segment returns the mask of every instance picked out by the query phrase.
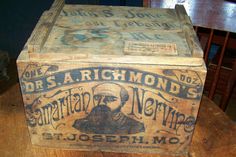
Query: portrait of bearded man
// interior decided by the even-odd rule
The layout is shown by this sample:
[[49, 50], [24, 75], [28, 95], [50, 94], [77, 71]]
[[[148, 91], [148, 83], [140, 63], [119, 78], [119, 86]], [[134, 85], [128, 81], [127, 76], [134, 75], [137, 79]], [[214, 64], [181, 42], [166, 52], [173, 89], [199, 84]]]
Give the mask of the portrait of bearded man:
[[104, 83], [96, 85], [93, 89], [93, 97], [94, 107], [87, 117], [80, 119], [75, 120], [73, 127], [81, 132], [85, 133], [98, 134], [133, 134], [146, 131], [145, 130], [144, 124], [140, 122], [125, 115], [121, 110], [126, 104], [129, 98], [128, 92], [125, 88], [118, 84], [114, 83]]

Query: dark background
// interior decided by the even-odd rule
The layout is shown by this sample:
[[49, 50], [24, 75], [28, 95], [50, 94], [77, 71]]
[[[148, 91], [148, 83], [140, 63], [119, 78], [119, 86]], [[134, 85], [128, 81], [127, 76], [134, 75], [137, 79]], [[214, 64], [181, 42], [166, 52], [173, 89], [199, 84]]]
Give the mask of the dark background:
[[[0, 50], [7, 51], [11, 58], [17, 58], [20, 52], [30, 35], [41, 15], [45, 10], [49, 9], [53, 2], [53, 0], [0, 0]], [[88, 4], [107, 5], [111, 5], [134, 6], [142, 6], [142, 0], [66, 0], [65, 3], [72, 4]]]

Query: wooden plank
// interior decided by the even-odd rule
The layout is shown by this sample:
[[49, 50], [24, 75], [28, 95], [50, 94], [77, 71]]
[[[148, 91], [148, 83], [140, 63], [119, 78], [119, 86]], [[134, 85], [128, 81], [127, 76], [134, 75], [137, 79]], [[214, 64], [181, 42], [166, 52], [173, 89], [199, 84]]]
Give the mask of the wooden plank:
[[[45, 147], [41, 147], [33, 146], [30, 141], [30, 137], [26, 126], [25, 117], [22, 99], [21, 97], [19, 84], [15, 83], [5, 93], [0, 94], [0, 118], [1, 130], [0, 134], [1, 138], [0, 143], [0, 155], [6, 157], [46, 157], [44, 156], [53, 157], [66, 157], [83, 156], [106, 157], [112, 156], [117, 157], [167, 157], [167, 155], [149, 154], [139, 154], [133, 153], [129, 154], [123, 153], [108, 153], [104, 152], [84, 151], [71, 150], [55, 149], [50, 149]], [[207, 97], [203, 97], [195, 130], [190, 150], [189, 156], [196, 157], [201, 157], [205, 156], [212, 157], [220, 157], [224, 156], [231, 157], [236, 156], [236, 139], [235, 135], [236, 127], [234, 123], [230, 120], [228, 116], [223, 112], [211, 101]], [[14, 99], [9, 99], [9, 97], [14, 97]]]
[[186, 12], [186, 11], [183, 5], [176, 5], [175, 8], [181, 22], [183, 31], [189, 47], [192, 54], [192, 57], [197, 57], [202, 58], [203, 56], [203, 52], [201, 46], [199, 42], [195, 31], [194, 30], [190, 19]]
[[[36, 33], [31, 40], [33, 43], [39, 37], [38, 41], [43, 36], [41, 41], [36, 43], [42, 43], [38, 45], [40, 53], [47, 53], [51, 51], [67, 51], [69, 54], [71, 50], [83, 48], [84, 51], [94, 50], [89, 53], [98, 53], [102, 54], [107, 52], [107, 50], [113, 50], [116, 54], [122, 53], [125, 46], [124, 43], [128, 41], [134, 41], [147, 42], [161, 44], [176, 43], [177, 52], [179, 56], [194, 57], [202, 57], [202, 52], [189, 18], [184, 11], [180, 11], [181, 7], [176, 6], [176, 10], [170, 9], [154, 10], [156, 9], [147, 9], [131, 7], [108, 7], [80, 6], [66, 5], [60, 13], [60, 10], [51, 9], [50, 12], [60, 14], [60, 18], [56, 19], [55, 25], [48, 31], [44, 31], [50, 33], [49, 37], [43, 34], [45, 33]], [[42, 19], [42, 24], [46, 22], [50, 16], [45, 15], [45, 19]], [[141, 55], [137, 51], [135, 55]], [[33, 48], [30, 48], [31, 42], [29, 45], [29, 50]], [[186, 14], [181, 16], [180, 14]]]
[[[17, 62], [19, 79], [23, 98], [27, 122], [32, 144], [41, 146], [83, 150], [126, 153], [154, 153], [170, 155], [186, 155], [192, 138], [205, 80], [206, 70], [202, 55], [202, 51], [198, 42], [190, 20], [182, 6], [176, 6], [176, 9], [151, 9], [132, 7], [116, 7], [80, 5], [65, 5], [62, 9], [58, 3], [53, 5], [49, 11], [45, 12], [27, 46], [34, 53], [28, 53], [24, 48]], [[51, 24], [43, 33], [39, 34], [47, 22]], [[52, 13], [52, 18], [47, 13]], [[37, 51], [32, 50], [37, 47]]]
[[[130, 64], [135, 64], [156, 65], [162, 65], [167, 67], [170, 66], [186, 66], [191, 64], [191, 67], [201, 67], [205, 64], [202, 58], [194, 58], [190, 59], [185, 57], [162, 57], [142, 56], [143, 57], [137, 56], [127, 56], [119, 55], [121, 56], [115, 55], [98, 55], [82, 54], [78, 54], [74, 53], [74, 54], [54, 53], [49, 53], [41, 55], [42, 54], [31, 53], [33, 54], [29, 54], [31, 60], [33, 61], [37, 61], [44, 62], [45, 60], [46, 59], [51, 58], [51, 61], [67, 62], [72, 61], [76, 61], [84, 63], [90, 63], [94, 62], [99, 63], [114, 63], [119, 64], [117, 63]], [[61, 56], [57, 58], [54, 57], [57, 56]]]
[[[22, 87], [22, 94], [25, 106], [27, 120], [33, 144], [41, 146], [66, 148], [71, 149], [130, 153], [134, 152], [145, 153], [176, 154], [182, 155], [186, 154], [190, 143], [196, 119], [203, 88], [206, 72], [203, 65], [198, 67], [180, 66], [171, 67], [158, 65], [152, 65], [140, 64], [139, 60], [134, 64], [110, 63], [102, 62], [98, 63], [94, 60], [88, 63], [74, 60], [70, 61], [55, 61], [51, 63], [39, 62], [34, 62], [33, 59], [30, 63], [26, 62], [18, 62], [18, 68], [20, 83]], [[100, 110], [100, 106], [105, 108], [109, 114], [107, 119], [97, 120], [94, 124], [90, 118], [94, 116], [99, 119], [93, 114]], [[111, 102], [105, 99], [100, 101], [103, 97], [112, 99]], [[60, 139], [55, 138], [56, 134], [60, 134]], [[118, 116], [118, 121], [112, 119]], [[56, 119], [55, 114], [59, 116]], [[120, 122], [120, 118], [124, 119]]]
[[236, 139], [234, 135], [235, 129], [236, 131], [236, 126], [234, 122], [227, 116], [225, 114], [215, 103], [206, 97], [203, 97], [202, 103], [201, 106], [199, 113], [198, 120], [195, 131], [191, 149], [189, 150], [191, 151], [190, 156], [196, 157], [199, 156], [207, 156], [211, 157], [222, 156], [227, 156], [232, 157], [236, 155]]
[[151, 6], [149, 7], [156, 8], [174, 8], [176, 4], [184, 5], [186, 9], [188, 14], [191, 18], [193, 25], [206, 28], [224, 31], [227, 31], [235, 33], [236, 31], [236, 25], [233, 23], [236, 23], [236, 18], [235, 20], [236, 13], [232, 11], [235, 9], [236, 5], [234, 2], [230, 1], [220, 0], [208, 1], [204, 0], [200, 0], [196, 1], [196, 0], [181, 1], [161, 0], [152, 0]]
[[51, 7], [49, 11], [45, 11], [41, 17], [36, 27], [35, 31], [34, 31], [30, 40], [27, 46], [28, 48], [28, 52], [31, 53], [36, 52], [40, 52], [41, 49], [46, 41], [51, 30], [55, 22], [57, 17], [59, 14], [61, 10], [64, 5], [64, 0], [55, 0]]
[[218, 61], [216, 72], [214, 76], [214, 77], [211, 87], [210, 91], [208, 95], [210, 99], [213, 99], [217, 83], [219, 79], [219, 76], [222, 62], [226, 47], [227, 43], [229, 38], [230, 32], [227, 32], [226, 35], [223, 46], [222, 50], [221, 50], [219, 62]]
[[212, 42], [213, 37], [214, 33], [214, 31], [212, 28], [207, 42], [207, 45], [204, 57], [205, 63], [209, 62], [208, 61], [208, 56]]

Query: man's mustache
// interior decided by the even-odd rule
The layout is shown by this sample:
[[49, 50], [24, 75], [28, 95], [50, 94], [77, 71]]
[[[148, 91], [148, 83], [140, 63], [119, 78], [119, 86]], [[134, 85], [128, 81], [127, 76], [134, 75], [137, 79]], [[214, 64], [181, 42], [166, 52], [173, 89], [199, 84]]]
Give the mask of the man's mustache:
[[106, 105], [99, 105], [95, 107], [94, 107], [90, 113], [89, 114], [87, 118], [89, 121], [98, 125], [100, 124], [98, 123], [107, 122], [112, 119], [112, 112], [110, 108]]

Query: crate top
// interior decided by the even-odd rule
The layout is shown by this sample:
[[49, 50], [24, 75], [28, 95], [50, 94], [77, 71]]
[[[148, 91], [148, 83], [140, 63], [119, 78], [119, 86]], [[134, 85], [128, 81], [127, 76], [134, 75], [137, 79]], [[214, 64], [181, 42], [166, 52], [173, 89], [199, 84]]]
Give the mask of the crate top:
[[44, 12], [35, 28], [24, 49], [33, 58], [41, 58], [49, 56], [53, 54], [56, 59], [64, 56], [68, 56], [91, 57], [95, 56], [132, 57], [136, 58], [141, 57], [175, 57], [202, 58], [203, 54], [199, 43], [190, 20], [186, 13], [184, 7], [180, 5], [176, 5], [175, 9], [159, 9], [132, 7], [97, 6], [87, 5], [66, 5], [60, 0], [56, 0], [50, 9]]

